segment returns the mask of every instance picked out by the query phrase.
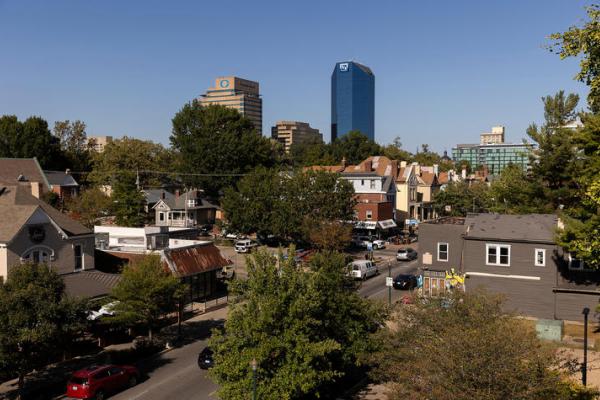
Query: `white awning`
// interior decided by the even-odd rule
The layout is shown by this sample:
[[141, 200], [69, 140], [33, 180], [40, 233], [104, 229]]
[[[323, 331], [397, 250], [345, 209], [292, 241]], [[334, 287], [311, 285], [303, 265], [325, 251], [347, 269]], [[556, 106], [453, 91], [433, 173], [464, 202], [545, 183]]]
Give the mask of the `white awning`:
[[360, 229], [375, 230], [377, 226], [377, 222], [375, 221], [356, 221], [354, 226], [356, 229]]
[[380, 221], [376, 224], [382, 229], [388, 229], [398, 227], [393, 219], [389, 219], [387, 220]]

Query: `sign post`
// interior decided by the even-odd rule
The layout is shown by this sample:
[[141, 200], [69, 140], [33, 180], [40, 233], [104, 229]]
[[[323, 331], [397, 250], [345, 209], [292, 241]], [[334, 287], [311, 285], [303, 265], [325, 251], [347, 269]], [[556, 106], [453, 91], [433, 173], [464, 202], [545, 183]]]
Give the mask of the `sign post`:
[[391, 292], [393, 284], [393, 279], [391, 276], [391, 265], [389, 261], [388, 262], [388, 277], [386, 277], [386, 285], [388, 288], [388, 306], [391, 307]]

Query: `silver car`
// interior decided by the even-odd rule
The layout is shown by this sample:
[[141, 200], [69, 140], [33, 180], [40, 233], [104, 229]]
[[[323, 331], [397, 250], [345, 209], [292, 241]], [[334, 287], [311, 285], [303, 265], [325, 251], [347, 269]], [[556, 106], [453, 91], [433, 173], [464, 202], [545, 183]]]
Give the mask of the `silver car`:
[[417, 259], [418, 255], [418, 254], [414, 249], [410, 248], [407, 248], [403, 249], [398, 249], [396, 257], [397, 261], [408, 261]]

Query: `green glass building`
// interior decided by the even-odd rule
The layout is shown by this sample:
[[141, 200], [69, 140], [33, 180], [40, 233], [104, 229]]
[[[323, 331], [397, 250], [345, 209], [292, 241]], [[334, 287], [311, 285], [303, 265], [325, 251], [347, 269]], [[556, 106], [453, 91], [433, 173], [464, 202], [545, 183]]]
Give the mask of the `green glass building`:
[[488, 170], [491, 175], [497, 175], [508, 165], [513, 164], [521, 166], [523, 170], [527, 170], [529, 163], [529, 154], [533, 147], [529, 144], [513, 144], [500, 143], [496, 144], [460, 144], [452, 149], [452, 160], [459, 165], [461, 161], [467, 161], [470, 165], [474, 169], [480, 166], [487, 166]]

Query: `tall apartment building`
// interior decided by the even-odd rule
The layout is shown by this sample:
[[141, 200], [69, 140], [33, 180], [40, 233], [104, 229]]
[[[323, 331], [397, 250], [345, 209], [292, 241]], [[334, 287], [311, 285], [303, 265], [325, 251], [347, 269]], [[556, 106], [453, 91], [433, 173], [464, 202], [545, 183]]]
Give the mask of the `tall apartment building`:
[[375, 88], [375, 77], [370, 68], [356, 62], [340, 62], [335, 65], [331, 78], [331, 140], [333, 141], [353, 130], [358, 130], [372, 140], [374, 140]]
[[494, 126], [491, 133], [482, 133], [480, 136], [480, 145], [489, 144], [499, 144], [504, 143], [505, 126]]
[[531, 144], [516, 144], [504, 143], [504, 126], [493, 127], [491, 133], [483, 133], [480, 137], [480, 144], [458, 144], [452, 151], [452, 158], [457, 164], [461, 161], [467, 161], [473, 169], [482, 166], [486, 166], [490, 174], [495, 175], [499, 174], [505, 167], [511, 164], [520, 165], [525, 171], [529, 165], [529, 155], [533, 147]]
[[308, 123], [296, 121], [278, 121], [275, 126], [272, 127], [271, 132], [272, 139], [276, 140], [283, 145], [286, 153], [289, 153], [292, 144], [297, 143], [295, 144], [311, 141], [323, 141], [322, 136], [318, 129], [312, 128]]
[[254, 124], [258, 132], [262, 134], [262, 100], [259, 93], [259, 83], [233, 76], [227, 77], [220, 77], [216, 79], [214, 87], [208, 89], [206, 93], [202, 95], [199, 100], [202, 105], [217, 104], [236, 109], [243, 115], [250, 119]]

